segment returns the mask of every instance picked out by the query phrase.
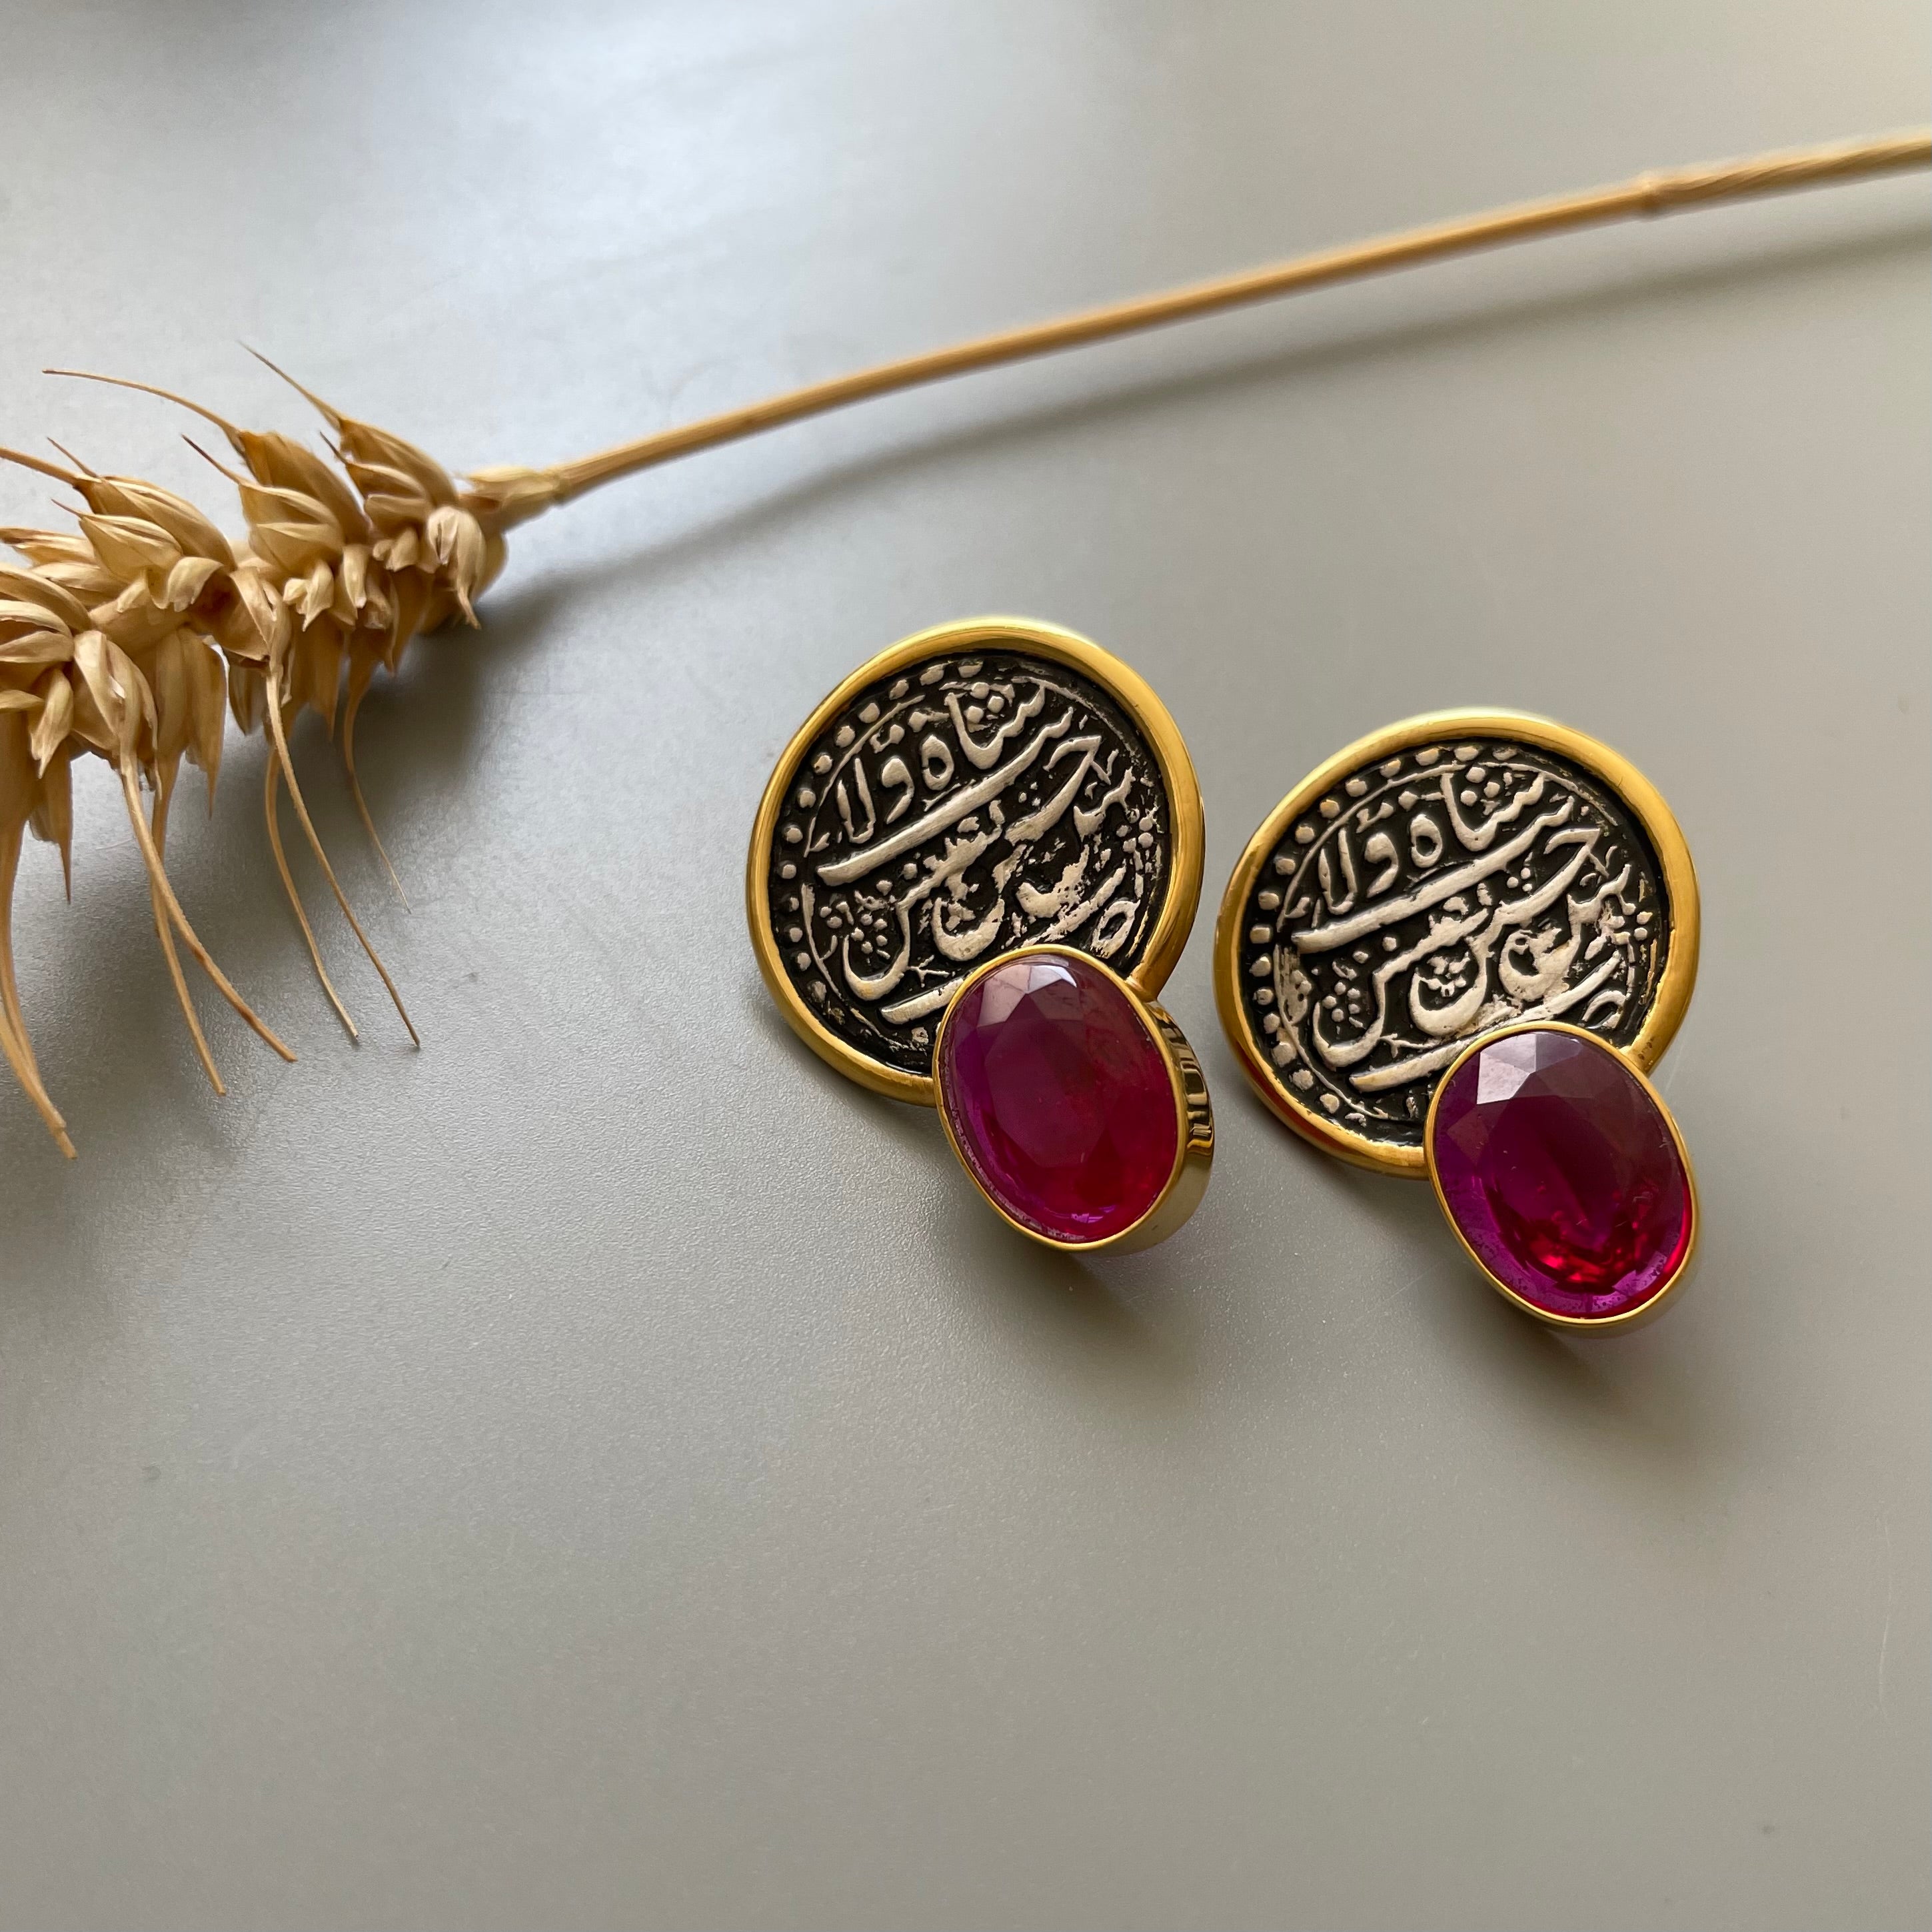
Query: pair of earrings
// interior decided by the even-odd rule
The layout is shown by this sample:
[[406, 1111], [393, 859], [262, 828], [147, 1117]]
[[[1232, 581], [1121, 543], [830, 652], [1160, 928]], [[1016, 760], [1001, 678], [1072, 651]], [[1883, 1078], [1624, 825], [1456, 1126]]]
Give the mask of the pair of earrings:
[[[1350, 746], [1295, 787], [1250, 840], [1223, 895], [1214, 944], [1217, 1009], [1231, 1048], [1258, 1094], [1288, 1126], [1322, 1150], [1379, 1172], [1429, 1176], [1451, 1227], [1492, 1286], [1528, 1313], [1558, 1326], [1600, 1331], [1652, 1318], [1685, 1277], [1697, 1233], [1695, 1184], [1681, 1135], [1648, 1078], [1688, 1006], [1697, 964], [1698, 890], [1685, 842], [1662, 797], [1632, 766], [1583, 734], [1518, 713], [1457, 710], [1406, 721]], [[1166, 1238], [1204, 1194], [1215, 1139], [1210, 1097], [1195, 1052], [1155, 998], [1180, 956], [1199, 900], [1205, 844], [1198, 784], [1174, 722], [1144, 680], [1096, 644], [1054, 626], [995, 617], [926, 630], [862, 664], [820, 704], [781, 756], [758, 810], [747, 865], [747, 916], [762, 975], [788, 1022], [820, 1058], [874, 1090], [938, 1108], [951, 1145], [988, 1202], [1022, 1234], [1066, 1252], [1134, 1250]]]

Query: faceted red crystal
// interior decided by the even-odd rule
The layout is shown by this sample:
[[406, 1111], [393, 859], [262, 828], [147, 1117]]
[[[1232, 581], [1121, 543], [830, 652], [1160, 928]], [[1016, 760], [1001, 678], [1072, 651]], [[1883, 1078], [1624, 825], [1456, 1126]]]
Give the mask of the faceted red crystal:
[[1568, 1317], [1603, 1319], [1641, 1306], [1667, 1285], [1684, 1258], [1692, 1234], [1693, 1192], [1670, 1124], [1658, 1104], [1615, 1051], [1594, 1040], [1549, 1028], [1507, 1034], [1470, 1054], [1444, 1082], [1438, 1098], [1430, 1146], [1435, 1171], [1450, 1217], [1484, 1266], [1533, 1307]]
[[947, 1016], [934, 1067], [939, 1102], [963, 1159], [984, 1190], [1015, 1221], [1057, 1241], [1083, 1244], [1102, 1240], [1136, 1224], [1161, 1196], [1174, 1171], [1180, 1127], [1166, 1060], [1132, 1002], [1098, 965], [1072, 956], [1020, 953], [988, 970], [956, 998]]

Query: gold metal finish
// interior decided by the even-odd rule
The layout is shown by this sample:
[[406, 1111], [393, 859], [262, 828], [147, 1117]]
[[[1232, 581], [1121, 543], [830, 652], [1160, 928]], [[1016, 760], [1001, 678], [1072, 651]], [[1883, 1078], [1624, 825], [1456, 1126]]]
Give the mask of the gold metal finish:
[[[1699, 891], [1688, 847], [1672, 813], [1655, 787], [1628, 759], [1585, 734], [1539, 716], [1500, 710], [1455, 709], [1414, 716], [1358, 740], [1317, 767], [1274, 808], [1249, 841], [1223, 893], [1214, 942], [1214, 974], [1217, 1007], [1226, 1037], [1246, 1076], [1263, 1100], [1289, 1127], [1324, 1151], [1376, 1172], [1420, 1178], [1426, 1169], [1423, 1148], [1390, 1146], [1357, 1134], [1304, 1102], [1280, 1072], [1254, 1046], [1245, 1018], [1240, 967], [1242, 910], [1261, 868], [1293, 823], [1353, 772], [1395, 754], [1446, 737], [1492, 736], [1537, 746], [1566, 758], [1598, 778], [1618, 797], [1643, 829], [1658, 857], [1667, 899], [1670, 946], [1656, 993], [1634, 1042], [1622, 1051], [1642, 1075], [1658, 1062], [1680, 1025], [1694, 988], [1699, 951]], [[1498, 1028], [1476, 1038], [1496, 1038]]]
[[952, 1151], [982, 1197], [1008, 1226], [1040, 1245], [1065, 1253], [1086, 1256], [1105, 1252], [1130, 1252], [1152, 1246], [1168, 1238], [1189, 1219], [1204, 1194], [1210, 1178], [1215, 1141], [1211, 1103], [1197, 1055], [1171, 1015], [1105, 964], [1077, 949], [1051, 944], [1022, 948], [987, 959], [966, 976], [940, 1025], [934, 1045], [935, 1066], [944, 1050], [946, 1028], [967, 992], [987, 973], [1020, 959], [1052, 955], [1075, 959], [1104, 974], [1126, 998], [1160, 1052], [1170, 1080], [1177, 1115], [1177, 1150], [1172, 1169], [1160, 1195], [1138, 1220], [1112, 1236], [1090, 1242], [1066, 1242], [1048, 1235], [1012, 1216], [985, 1188], [961, 1148], [946, 1107], [936, 1108]]
[[1184, 741], [1171, 716], [1146, 681], [1118, 658], [1076, 633], [1035, 620], [992, 616], [945, 624], [916, 633], [862, 663], [829, 694], [791, 738], [769, 779], [755, 819], [747, 859], [745, 901], [752, 945], [766, 987], [791, 1028], [817, 1054], [847, 1076], [890, 1097], [920, 1105], [934, 1105], [934, 1082], [862, 1054], [821, 1023], [793, 984], [783, 964], [766, 892], [766, 869], [778, 820], [802, 759], [830, 722], [867, 686], [934, 656], [1002, 646], [1070, 667], [1099, 686], [1123, 710], [1150, 748], [1160, 770], [1172, 818], [1172, 872], [1167, 894], [1142, 956], [1123, 983], [1144, 1003], [1159, 990], [1180, 957], [1198, 904], [1204, 853], [1204, 823], [1198, 782]]
[[[1632, 1056], [1582, 1028], [1558, 1021], [1539, 1021], [1498, 1028], [1474, 1038], [1447, 1070], [1432, 1097], [1424, 1129], [1424, 1150], [1430, 1184], [1444, 1216], [1463, 1250], [1486, 1281], [1514, 1306], [1540, 1322], [1555, 1328], [1596, 1334], [1628, 1332], [1655, 1318], [1688, 1282], [1695, 1262], [1701, 1226], [1701, 1209], [1694, 1166], [1686, 1143], [1667, 1103]], [[1448, 1207], [1436, 1167], [1433, 1150], [1438, 1106], [1448, 1083], [1472, 1054], [1515, 1034], [1556, 1031], [1581, 1038], [1621, 1060], [1641, 1084], [1669, 1129], [1685, 1177], [1690, 1210], [1690, 1229], [1684, 1256], [1671, 1275], [1647, 1300], [1616, 1315], [1598, 1318], [1564, 1316], [1540, 1307], [1522, 1298], [1489, 1268], [1469, 1244]]]

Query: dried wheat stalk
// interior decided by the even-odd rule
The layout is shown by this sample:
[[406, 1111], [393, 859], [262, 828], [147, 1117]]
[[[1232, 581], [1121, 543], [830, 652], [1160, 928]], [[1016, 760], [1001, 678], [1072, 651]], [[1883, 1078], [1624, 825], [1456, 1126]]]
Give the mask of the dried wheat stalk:
[[218, 1094], [222, 1084], [190, 998], [177, 939], [262, 1039], [289, 1060], [295, 1058], [224, 976], [193, 931], [164, 868], [170, 809], [183, 759], [203, 771], [212, 797], [228, 713], [270, 741], [263, 807], [271, 849], [320, 981], [345, 1028], [356, 1029], [333, 986], [286, 860], [278, 813], [282, 786], [338, 905], [416, 1039], [398, 992], [350, 906], [314, 829], [288, 754], [290, 729], [305, 707], [336, 728], [356, 808], [394, 882], [355, 774], [356, 714], [379, 665], [393, 673], [411, 638], [456, 617], [476, 625], [475, 600], [502, 568], [506, 530], [599, 484], [678, 456], [880, 394], [1330, 284], [1554, 232], [1932, 164], [1932, 132], [1918, 131], [1643, 176], [1619, 185], [1410, 231], [880, 365], [549, 468], [511, 466], [472, 472], [464, 485], [412, 444], [340, 412], [294, 384], [326, 419], [340, 470], [286, 436], [238, 428], [202, 406], [149, 385], [96, 376], [178, 403], [220, 431], [241, 470], [207, 458], [238, 490], [248, 536], [236, 545], [188, 501], [153, 484], [0, 448], [0, 458], [58, 481], [80, 499], [75, 532], [0, 527], [28, 568], [0, 568], [0, 1052], [64, 1154], [75, 1151], [38, 1069], [17, 992], [11, 939], [12, 894], [26, 831], [58, 847], [70, 885], [71, 762], [90, 754], [112, 765], [148, 875], [158, 938], [198, 1057]]
[[310, 397], [327, 421], [346, 482], [321, 457], [284, 435], [241, 429], [186, 399], [171, 397], [218, 427], [243, 466], [239, 472], [208, 458], [238, 488], [249, 535], [238, 547], [184, 499], [152, 484], [0, 448], [0, 458], [59, 481], [82, 499], [76, 533], [7, 527], [0, 538], [30, 560], [31, 569], [0, 569], [0, 1048], [63, 1151], [74, 1149], [40, 1074], [17, 994], [10, 944], [10, 893], [26, 830], [70, 852], [70, 762], [90, 752], [113, 764], [148, 873], [158, 938], [198, 1055], [218, 1093], [223, 1087], [193, 1005], [175, 944], [177, 934], [231, 1004], [284, 1058], [294, 1057], [235, 990], [196, 937], [168, 882], [163, 862], [170, 807], [183, 758], [204, 770], [213, 793], [227, 710], [245, 732], [262, 728], [271, 742], [264, 812], [278, 868], [325, 992], [352, 1036], [356, 1028], [332, 986], [284, 854], [277, 808], [281, 784], [340, 908], [416, 1037], [399, 994], [349, 904], [314, 826], [289, 756], [289, 729], [304, 706], [316, 710], [332, 734], [340, 709], [342, 753], [358, 812], [380, 850], [353, 769], [355, 717], [378, 664], [393, 670], [410, 638], [458, 613], [474, 625], [473, 600], [502, 566], [504, 545], [463, 502], [449, 474], [415, 446]]

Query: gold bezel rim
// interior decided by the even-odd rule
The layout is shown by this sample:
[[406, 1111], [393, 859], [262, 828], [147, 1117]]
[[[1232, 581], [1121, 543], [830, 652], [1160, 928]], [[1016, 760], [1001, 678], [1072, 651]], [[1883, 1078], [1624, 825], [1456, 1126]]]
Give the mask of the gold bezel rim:
[[[1688, 1281], [1696, 1253], [1701, 1230], [1701, 1208], [1694, 1168], [1687, 1144], [1668, 1104], [1630, 1054], [1583, 1028], [1560, 1021], [1538, 1021], [1502, 1027], [1472, 1040], [1445, 1070], [1432, 1095], [1424, 1126], [1424, 1148], [1429, 1178], [1439, 1208], [1464, 1252], [1486, 1281], [1515, 1306], [1546, 1324], [1562, 1329], [1596, 1334], [1628, 1331], [1656, 1318]], [[1556, 1032], [1579, 1038], [1619, 1061], [1640, 1084], [1667, 1126], [1685, 1176], [1691, 1225], [1682, 1257], [1664, 1282], [1640, 1304], [1614, 1315], [1600, 1317], [1567, 1316], [1540, 1307], [1518, 1293], [1485, 1264], [1464, 1234], [1446, 1202], [1433, 1154], [1437, 1112], [1442, 1094], [1452, 1078], [1472, 1054], [1511, 1036], [1532, 1032]]]
[[1420, 714], [1369, 734], [1325, 760], [1281, 800], [1250, 837], [1222, 896], [1214, 940], [1214, 975], [1216, 1006], [1225, 1036], [1250, 1083], [1279, 1118], [1310, 1143], [1354, 1165], [1384, 1174], [1420, 1178], [1426, 1166], [1423, 1148], [1392, 1148], [1336, 1124], [1301, 1102], [1249, 1038], [1240, 968], [1241, 910], [1256, 877], [1289, 825], [1358, 767], [1438, 737], [1463, 735], [1512, 738], [1557, 753], [1592, 772], [1611, 789], [1636, 818], [1658, 856], [1667, 899], [1671, 938], [1668, 957], [1650, 1009], [1629, 1048], [1614, 1048], [1642, 1074], [1657, 1064], [1682, 1024], [1694, 988], [1699, 955], [1700, 893], [1688, 844], [1673, 814], [1654, 785], [1627, 758], [1588, 734], [1534, 714], [1491, 708], [1468, 708]]
[[947, 1025], [964, 996], [977, 981], [996, 968], [1020, 959], [1050, 956], [1076, 960], [1096, 970], [1122, 992], [1161, 1055], [1176, 1109], [1177, 1148], [1172, 1169], [1160, 1193], [1135, 1222], [1109, 1236], [1087, 1242], [1061, 1241], [1012, 1215], [984, 1185], [962, 1148], [947, 1109], [935, 1099], [935, 1110], [955, 1156], [980, 1196], [1007, 1226], [1037, 1244], [1061, 1253], [1081, 1256], [1138, 1250], [1166, 1239], [1190, 1218], [1204, 1193], [1214, 1146], [1210, 1114], [1204, 1138], [1195, 1134], [1183, 1068], [1166, 1031], [1186, 1040], [1169, 1016], [1102, 961], [1074, 947], [1054, 944], [1018, 949], [984, 961], [967, 975], [942, 1018], [933, 1042], [934, 1066], [940, 1064]]
[[1096, 683], [1125, 711], [1152, 751], [1166, 788], [1173, 823], [1172, 873], [1168, 891], [1141, 961], [1123, 982], [1144, 1000], [1159, 991], [1181, 956], [1198, 904], [1204, 859], [1204, 820], [1198, 782], [1179, 729], [1150, 686], [1137, 672], [1090, 640], [1042, 620], [993, 615], [935, 626], [902, 640], [858, 666], [823, 700], [788, 741], [767, 782], [754, 820], [746, 868], [746, 903], [752, 946], [766, 986], [793, 1030], [822, 1060], [872, 1090], [914, 1104], [934, 1105], [932, 1078], [908, 1073], [860, 1052], [824, 1025], [789, 979], [772, 928], [764, 883], [771, 840], [797, 764], [830, 721], [862, 688], [915, 661], [1003, 640], [1079, 671]]

